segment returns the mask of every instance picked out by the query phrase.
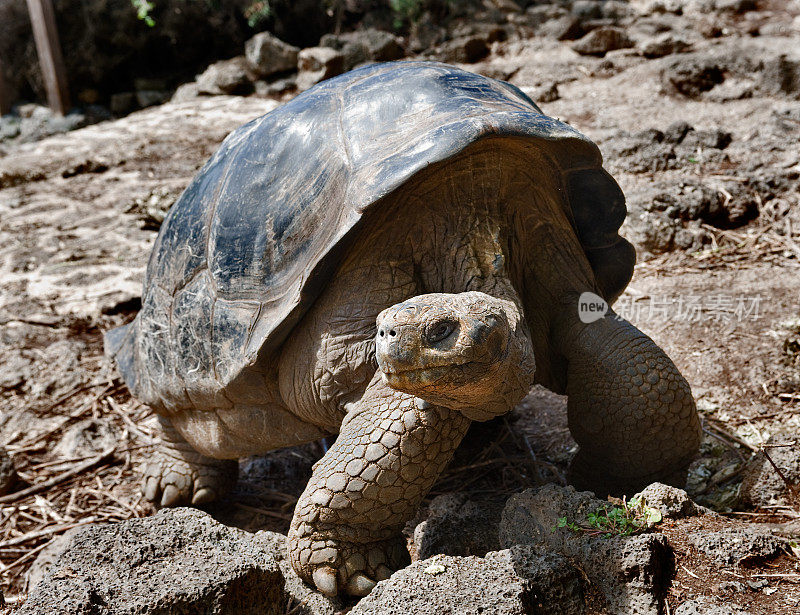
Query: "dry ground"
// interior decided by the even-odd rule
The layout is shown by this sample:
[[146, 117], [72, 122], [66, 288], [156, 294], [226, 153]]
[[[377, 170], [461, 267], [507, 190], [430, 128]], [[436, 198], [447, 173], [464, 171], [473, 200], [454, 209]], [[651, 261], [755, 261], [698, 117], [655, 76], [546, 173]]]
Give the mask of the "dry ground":
[[[277, 106], [275, 101], [253, 98], [216, 97], [159, 107], [16, 149], [0, 160], [0, 442], [12, 456], [24, 490], [0, 498], [0, 585], [11, 603], [25, 595], [27, 568], [49, 541], [79, 524], [148, 515], [154, 510], [140, 498], [136, 477], [153, 444], [151, 412], [131, 398], [102, 356], [102, 332], [131, 318], [136, 311], [143, 269], [160, 216], [230, 129]], [[743, 228], [722, 230], [703, 224], [693, 227], [704, 236], [700, 249], [667, 253], [641, 262], [618, 309], [665, 348], [691, 383], [703, 417], [706, 439], [690, 483], [690, 492], [701, 502], [728, 512], [731, 518], [756, 523], [794, 524], [795, 537], [800, 511], [785, 506], [761, 511], [743, 510], [736, 497], [743, 464], [774, 432], [800, 433], [800, 394], [791, 388], [793, 370], [783, 347], [800, 317], [800, 204], [797, 192], [760, 195], [761, 215]], [[685, 99], [663, 92], [659, 66], [632, 53], [613, 56], [618, 71], [601, 67], [601, 59], [577, 57], [561, 43], [535, 40], [503, 43], [478, 68], [532, 90], [546, 78], [572, 70], [577, 76], [560, 84], [561, 99], [541, 106], [611, 148], [616, 134], [664, 127], [681, 118], [699, 130], [720, 128], [733, 133], [733, 143], [726, 159], [641, 173], [609, 157], [608, 164], [627, 193], [656, 180], [679, 181], [686, 176], [713, 183], [721, 177], [748, 180], [753, 155], [766, 164], [800, 166], [796, 143], [766, 129], [776, 113], [799, 104], [783, 96], [766, 96], [723, 101]], [[560, 481], [573, 446], [566, 427], [563, 398], [537, 390], [507, 418], [470, 437], [433, 492], [467, 491], [471, 497], [493, 499], [545, 480]], [[800, 568], [792, 556], [750, 567], [716, 568], [683, 542], [675, 529], [679, 571], [668, 601], [672, 610], [688, 598], [705, 595], [744, 605], [756, 613], [800, 612]], [[287, 529], [293, 504], [322, 448], [312, 445], [245, 462], [237, 493], [211, 511], [222, 520], [248, 528]], [[767, 584], [737, 592], [721, 582], [767, 580]], [[788, 44], [785, 39], [763, 42], [768, 48]]]

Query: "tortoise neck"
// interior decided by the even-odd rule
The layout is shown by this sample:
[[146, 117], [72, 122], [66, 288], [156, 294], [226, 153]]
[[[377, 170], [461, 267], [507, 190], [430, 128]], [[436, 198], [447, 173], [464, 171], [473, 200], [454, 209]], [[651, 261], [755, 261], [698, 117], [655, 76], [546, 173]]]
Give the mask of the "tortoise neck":
[[429, 208], [425, 217], [417, 222], [417, 226], [429, 226], [412, 233], [411, 237], [418, 238], [412, 248], [415, 270], [424, 289], [429, 292], [458, 292], [479, 291], [499, 299], [509, 300], [521, 309], [521, 302], [509, 277], [508, 255], [506, 229], [501, 228], [498, 212], [485, 203], [469, 203], [456, 207], [446, 206]]

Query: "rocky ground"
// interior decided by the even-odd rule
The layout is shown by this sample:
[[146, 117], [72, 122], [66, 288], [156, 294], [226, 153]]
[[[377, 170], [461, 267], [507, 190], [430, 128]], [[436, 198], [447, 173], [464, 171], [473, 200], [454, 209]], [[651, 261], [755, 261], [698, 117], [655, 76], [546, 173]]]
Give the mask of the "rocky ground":
[[[155, 512], [139, 496], [137, 477], [152, 445], [153, 415], [129, 396], [102, 356], [102, 331], [130, 319], [138, 307], [144, 264], [165, 211], [228, 132], [317, 81], [361, 62], [407, 56], [440, 58], [515, 84], [531, 95], [548, 114], [567, 121], [599, 143], [609, 169], [628, 195], [629, 215], [624, 229], [641, 256], [633, 281], [615, 308], [666, 348], [693, 387], [706, 435], [685, 494], [653, 487], [645, 500], [663, 519], [629, 537], [598, 527], [598, 509], [629, 510], [564, 488], [564, 469], [574, 451], [561, 397], [537, 389], [506, 418], [473, 429], [406, 533], [415, 564], [379, 585], [352, 613], [426, 612], [761, 614], [800, 612], [800, 442], [800, 4], [785, 1], [719, 0], [574, 1], [521, 7], [509, 1], [488, 3], [482, 13], [443, 24], [422, 15], [404, 40], [385, 33], [324, 37], [320, 47], [298, 50], [261, 35], [242, 57], [209, 67], [195, 82], [180, 87], [170, 103], [27, 144], [19, 132], [0, 144], [0, 443], [8, 453], [0, 467], [0, 578], [7, 602], [26, 612], [103, 612], [333, 613], [354, 606], [326, 600], [303, 586], [282, 560], [281, 542], [296, 498], [323, 448], [316, 444], [243, 461], [236, 493], [207, 512]], [[142, 588], [142, 569], [159, 584]], [[190, 525], [192, 542], [177, 538]]]

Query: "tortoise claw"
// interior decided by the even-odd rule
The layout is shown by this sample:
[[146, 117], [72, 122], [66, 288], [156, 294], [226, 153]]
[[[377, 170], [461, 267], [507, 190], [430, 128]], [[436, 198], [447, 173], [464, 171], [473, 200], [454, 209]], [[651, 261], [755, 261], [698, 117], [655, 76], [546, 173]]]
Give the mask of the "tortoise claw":
[[216, 496], [215, 492], [209, 488], [199, 488], [195, 493], [192, 499], [192, 505], [199, 505], [207, 503], [215, 500]]
[[328, 596], [336, 596], [338, 590], [338, 586], [336, 577], [336, 573], [331, 567], [323, 567], [315, 569], [312, 576], [314, 583], [320, 592]]
[[156, 500], [158, 494], [159, 486], [159, 481], [155, 477], [151, 476], [147, 478], [144, 487], [144, 495], [146, 499], [152, 502]]
[[365, 596], [375, 587], [376, 582], [361, 574], [356, 574], [347, 582], [347, 593], [356, 596]]
[[377, 567], [376, 572], [376, 577], [378, 581], [387, 580], [392, 574], [392, 570], [387, 566], [382, 564]]
[[161, 507], [170, 507], [175, 505], [179, 502], [180, 498], [180, 492], [178, 488], [173, 485], [168, 485], [164, 488], [161, 500]]

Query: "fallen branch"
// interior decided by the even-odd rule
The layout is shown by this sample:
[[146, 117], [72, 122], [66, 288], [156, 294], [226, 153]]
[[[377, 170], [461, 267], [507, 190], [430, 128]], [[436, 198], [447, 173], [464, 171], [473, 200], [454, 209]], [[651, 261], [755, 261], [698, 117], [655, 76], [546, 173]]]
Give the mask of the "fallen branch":
[[116, 448], [110, 448], [99, 455], [79, 465], [72, 469], [44, 482], [32, 486], [17, 492], [0, 497], [0, 504], [14, 502], [33, 494], [50, 488], [66, 480], [84, 472], [94, 466], [104, 462], [113, 456]]
[[24, 543], [28, 541], [63, 532], [74, 528], [80, 526], [96, 522], [96, 517], [92, 516], [78, 522], [53, 526], [41, 530], [30, 532], [9, 540], [0, 543], [0, 549], [2, 549]]
[[793, 501], [796, 502], [800, 502], [800, 491], [797, 486], [792, 483], [785, 475], [783, 472], [772, 459], [766, 449], [769, 446], [764, 446], [763, 451], [765, 457], [785, 484]]

